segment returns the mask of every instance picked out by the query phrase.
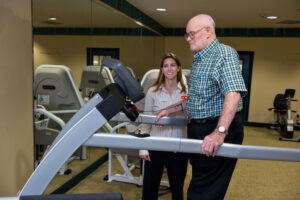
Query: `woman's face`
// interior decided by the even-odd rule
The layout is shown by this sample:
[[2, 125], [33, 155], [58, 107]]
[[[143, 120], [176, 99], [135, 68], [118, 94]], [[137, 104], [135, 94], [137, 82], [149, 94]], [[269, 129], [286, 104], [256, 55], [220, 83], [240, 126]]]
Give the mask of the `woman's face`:
[[161, 68], [162, 72], [165, 77], [166, 80], [170, 80], [177, 79], [177, 73], [179, 72], [180, 68], [181, 67], [177, 65], [175, 60], [171, 58], [166, 58], [163, 63], [163, 67]]

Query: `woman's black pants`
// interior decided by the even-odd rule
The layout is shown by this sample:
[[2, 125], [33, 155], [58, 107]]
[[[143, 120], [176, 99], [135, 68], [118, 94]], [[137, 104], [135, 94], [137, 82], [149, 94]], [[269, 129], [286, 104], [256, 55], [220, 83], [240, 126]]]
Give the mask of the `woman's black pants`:
[[172, 200], [183, 200], [183, 187], [187, 169], [187, 165], [188, 159], [187, 155], [183, 153], [179, 153], [156, 151], [149, 151], [151, 161], [145, 161], [144, 174], [143, 187], [143, 191], [142, 200], [158, 200], [158, 192], [163, 172], [164, 167], [166, 167], [172, 196]]

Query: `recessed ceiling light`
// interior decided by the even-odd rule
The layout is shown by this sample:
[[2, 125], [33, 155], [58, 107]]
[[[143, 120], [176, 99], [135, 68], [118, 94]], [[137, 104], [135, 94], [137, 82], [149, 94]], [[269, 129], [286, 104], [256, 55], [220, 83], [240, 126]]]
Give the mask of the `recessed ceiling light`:
[[166, 8], [156, 8], [157, 11], [161, 11], [162, 12], [166, 11]]
[[54, 17], [49, 17], [48, 20], [51, 21], [56, 21], [56, 18]]
[[268, 16], [265, 18], [270, 19], [277, 19], [279, 17], [275, 16]]

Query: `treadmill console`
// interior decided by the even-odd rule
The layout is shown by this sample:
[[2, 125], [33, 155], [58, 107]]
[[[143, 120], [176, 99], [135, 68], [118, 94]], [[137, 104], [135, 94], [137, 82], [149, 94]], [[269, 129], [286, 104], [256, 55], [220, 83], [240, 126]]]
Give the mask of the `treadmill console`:
[[116, 76], [114, 78], [115, 82], [119, 85], [124, 93], [134, 102], [136, 102], [144, 97], [143, 89], [139, 83], [134, 79], [128, 71], [119, 60], [110, 58], [103, 58], [102, 62], [102, 66], [100, 70], [100, 75], [103, 66], [106, 66], [112, 70], [116, 72]]

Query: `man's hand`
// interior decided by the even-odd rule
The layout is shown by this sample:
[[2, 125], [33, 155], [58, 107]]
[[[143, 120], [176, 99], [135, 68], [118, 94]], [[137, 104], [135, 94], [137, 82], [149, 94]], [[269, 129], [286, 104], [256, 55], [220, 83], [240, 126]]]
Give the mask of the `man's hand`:
[[[229, 92], [225, 97], [222, 113], [219, 119], [218, 125], [226, 126], [227, 131], [235, 115], [241, 95], [240, 92]], [[224, 142], [226, 135], [217, 131], [218, 130], [214, 130], [211, 134], [206, 136], [203, 141], [202, 147], [202, 151], [204, 155], [211, 156], [215, 156], [219, 148]]]
[[218, 130], [214, 130], [211, 134], [206, 136], [203, 141], [202, 146], [202, 152], [207, 156], [212, 156], [214, 157], [216, 155], [219, 148], [224, 142], [225, 137], [226, 135], [217, 131]]
[[150, 155], [148, 154], [146, 155], [140, 155], [140, 158], [148, 161], [152, 161], [150, 159]]

